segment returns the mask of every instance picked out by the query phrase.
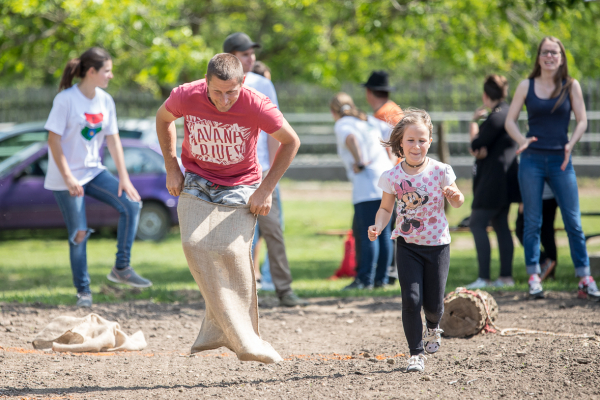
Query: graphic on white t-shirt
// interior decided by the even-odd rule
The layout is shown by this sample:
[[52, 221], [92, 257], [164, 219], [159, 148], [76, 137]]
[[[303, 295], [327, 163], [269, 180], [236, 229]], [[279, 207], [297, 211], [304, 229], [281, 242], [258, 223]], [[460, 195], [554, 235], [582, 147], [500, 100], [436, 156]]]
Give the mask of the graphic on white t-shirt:
[[426, 187], [413, 187], [410, 181], [401, 179], [400, 183], [394, 182], [394, 186], [399, 204], [399, 213], [397, 222], [401, 233], [405, 235], [411, 234], [415, 230], [419, 232], [425, 231], [427, 223], [433, 224], [437, 222], [437, 218], [434, 216], [427, 221], [425, 216], [421, 209], [423, 205], [427, 204], [429, 200], [428, 192]]
[[245, 156], [247, 141], [251, 133], [251, 128], [242, 127], [237, 124], [223, 124], [219, 122], [203, 119], [186, 114], [185, 119], [189, 134], [190, 153], [199, 160], [224, 165], [236, 164], [244, 160]]
[[84, 127], [81, 132], [82, 136], [89, 141], [99, 133], [102, 129], [103, 115], [102, 113], [92, 114], [84, 113], [85, 117], [85, 123]]

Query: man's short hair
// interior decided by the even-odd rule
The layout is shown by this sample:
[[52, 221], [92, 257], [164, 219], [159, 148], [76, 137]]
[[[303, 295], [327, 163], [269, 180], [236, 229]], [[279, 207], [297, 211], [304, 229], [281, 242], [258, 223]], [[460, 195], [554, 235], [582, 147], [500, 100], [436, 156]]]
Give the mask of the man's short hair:
[[241, 63], [237, 57], [228, 53], [221, 53], [216, 55], [209, 61], [206, 76], [208, 83], [213, 76], [214, 76], [221, 80], [226, 81], [237, 79], [238, 83], [242, 83], [244, 78], [244, 71]]
[[385, 99], [389, 98], [389, 92], [385, 91], [375, 90], [369, 89], [373, 94], [375, 98], [385, 98]]

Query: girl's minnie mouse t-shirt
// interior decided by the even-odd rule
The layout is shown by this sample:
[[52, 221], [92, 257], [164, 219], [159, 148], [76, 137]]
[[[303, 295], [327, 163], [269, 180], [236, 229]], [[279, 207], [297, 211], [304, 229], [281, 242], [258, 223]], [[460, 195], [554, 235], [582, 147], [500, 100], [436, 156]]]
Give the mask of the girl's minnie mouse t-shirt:
[[402, 236], [407, 243], [432, 246], [448, 244], [451, 242], [448, 224], [444, 210], [444, 204], [445, 198], [442, 192], [442, 188], [450, 185], [457, 179], [451, 166], [428, 158], [428, 165], [422, 172], [416, 175], [410, 175], [405, 172], [400, 164], [382, 174], [378, 185], [384, 192], [394, 195], [397, 199], [397, 214], [396, 227], [392, 233], [392, 239]]

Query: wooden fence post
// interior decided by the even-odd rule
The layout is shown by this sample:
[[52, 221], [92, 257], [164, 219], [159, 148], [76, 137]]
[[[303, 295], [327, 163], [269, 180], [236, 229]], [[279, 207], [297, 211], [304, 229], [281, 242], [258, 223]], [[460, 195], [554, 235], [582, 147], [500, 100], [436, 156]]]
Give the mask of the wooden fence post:
[[[449, 164], [450, 159], [449, 152], [449, 148], [445, 136], [444, 122], [443, 121], [438, 124], [437, 130], [438, 138], [438, 153], [439, 161], [443, 163]], [[444, 201], [444, 207], [445, 211], [448, 211], [449, 205], [448, 201]]]

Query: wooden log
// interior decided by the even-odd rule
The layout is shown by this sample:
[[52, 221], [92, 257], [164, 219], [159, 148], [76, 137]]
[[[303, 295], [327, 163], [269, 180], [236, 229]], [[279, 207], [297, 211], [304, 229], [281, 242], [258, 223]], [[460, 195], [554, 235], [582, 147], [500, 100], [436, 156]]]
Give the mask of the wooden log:
[[481, 290], [469, 291], [457, 289], [446, 297], [444, 304], [445, 309], [440, 324], [440, 328], [444, 330], [444, 335], [452, 337], [465, 337], [477, 334], [485, 327], [488, 315], [486, 311], [486, 304], [489, 311], [489, 315], [492, 322], [496, 321], [498, 314], [498, 307], [496, 302], [490, 294]]

